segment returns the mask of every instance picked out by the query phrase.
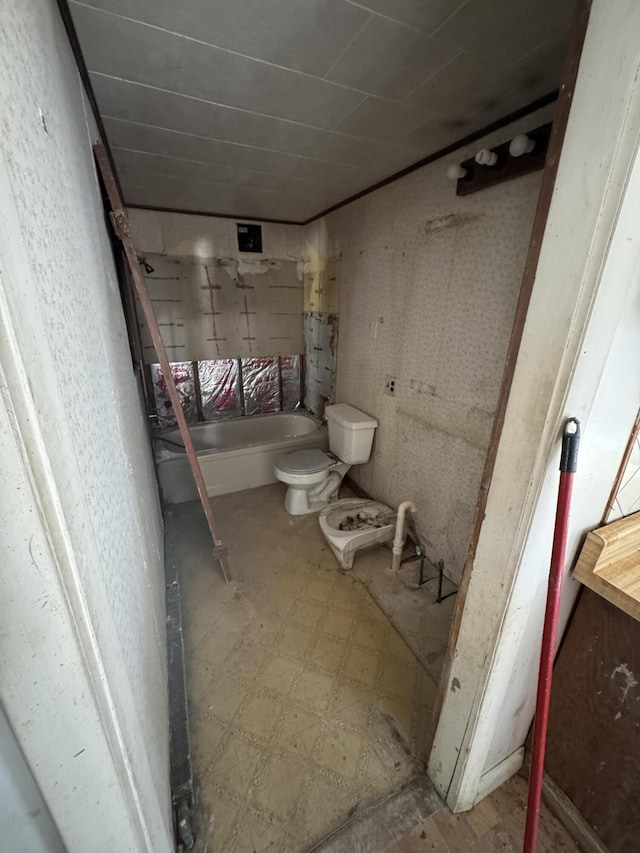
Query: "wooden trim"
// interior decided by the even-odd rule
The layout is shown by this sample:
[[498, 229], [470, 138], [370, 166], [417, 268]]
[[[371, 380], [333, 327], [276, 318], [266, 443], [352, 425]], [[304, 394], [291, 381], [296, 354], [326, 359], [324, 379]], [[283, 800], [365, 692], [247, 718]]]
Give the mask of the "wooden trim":
[[100, 135], [102, 144], [105, 149], [109, 164], [113, 173], [119, 195], [122, 199], [123, 194], [115, 164], [110, 147], [89, 74], [82, 52], [67, 0], [57, 0], [57, 4], [86, 94]]
[[[609, 849], [569, 798], [550, 775], [545, 772], [543, 777], [542, 798], [544, 803], [552, 814], [557, 818], [583, 853], [609, 853]], [[519, 773], [523, 778], [528, 779], [530, 768], [531, 752], [527, 745], [524, 761]]]
[[454, 653], [457, 643], [478, 542], [485, 515], [486, 505], [505, 419], [507, 406], [534, 282], [571, 106], [591, 5], [590, 0], [579, 0], [576, 17], [563, 72], [563, 81], [554, 113], [553, 124], [531, 236], [501, 382], [499, 394], [475, 510], [471, 535], [456, 602], [434, 713], [437, 721], [446, 695]]
[[303, 226], [312, 220], [303, 221], [285, 220], [245, 215], [227, 214], [196, 210], [191, 210], [176, 208], [126, 203], [125, 201], [125, 206], [129, 209], [137, 209], [186, 215], [194, 215], [226, 219], [237, 221], [256, 222], [288, 225]]
[[569, 834], [577, 844], [582, 853], [609, 853], [609, 849], [602, 841], [575, 806], [549, 775], [545, 773], [543, 781], [542, 795], [544, 803], [566, 829]]

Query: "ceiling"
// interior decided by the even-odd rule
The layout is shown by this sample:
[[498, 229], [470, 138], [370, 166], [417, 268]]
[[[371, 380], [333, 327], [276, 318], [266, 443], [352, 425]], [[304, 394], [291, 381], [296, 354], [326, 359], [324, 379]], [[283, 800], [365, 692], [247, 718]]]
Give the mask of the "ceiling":
[[568, 0], [279, 0], [70, 0], [69, 5], [127, 203], [238, 216], [303, 221], [557, 88], [575, 4]]

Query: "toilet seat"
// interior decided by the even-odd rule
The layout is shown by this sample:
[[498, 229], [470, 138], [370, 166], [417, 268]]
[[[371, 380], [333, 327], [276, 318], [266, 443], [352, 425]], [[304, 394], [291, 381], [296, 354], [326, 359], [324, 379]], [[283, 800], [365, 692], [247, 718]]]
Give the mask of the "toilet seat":
[[280, 471], [290, 474], [297, 475], [313, 474], [326, 471], [336, 463], [325, 453], [321, 450], [317, 449], [309, 449], [297, 451], [284, 455], [278, 459], [276, 464]]

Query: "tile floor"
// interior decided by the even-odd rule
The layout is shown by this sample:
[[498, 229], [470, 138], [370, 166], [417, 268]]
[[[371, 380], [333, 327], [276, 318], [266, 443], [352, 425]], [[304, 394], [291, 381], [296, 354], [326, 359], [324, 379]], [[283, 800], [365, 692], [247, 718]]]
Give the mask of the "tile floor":
[[[316, 516], [292, 518], [283, 510], [283, 488], [280, 484], [211, 500], [227, 548], [234, 582], [226, 586], [208, 555], [212, 549], [198, 503], [173, 506], [167, 514], [168, 553], [178, 562], [183, 596], [183, 612], [192, 722], [192, 755], [200, 796], [200, 824], [203, 849], [233, 853], [248, 851], [304, 851], [368, 804], [397, 789], [423, 771], [431, 737], [430, 716], [437, 688], [434, 676], [425, 670], [355, 575], [342, 573], [320, 534]], [[383, 568], [379, 554], [368, 569], [370, 557], [363, 554], [355, 564], [364, 572]]]

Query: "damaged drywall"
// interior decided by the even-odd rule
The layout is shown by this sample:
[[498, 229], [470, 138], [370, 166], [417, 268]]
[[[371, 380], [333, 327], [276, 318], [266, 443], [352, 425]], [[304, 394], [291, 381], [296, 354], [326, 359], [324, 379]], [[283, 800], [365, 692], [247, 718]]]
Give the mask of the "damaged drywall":
[[341, 252], [330, 244], [325, 221], [321, 220], [306, 228], [304, 271], [304, 318], [305, 372], [304, 405], [313, 413], [322, 415], [327, 404], [335, 401], [335, 393], [337, 369], [338, 321], [341, 266], [342, 261]]
[[[242, 261], [235, 258], [203, 258], [167, 256], [148, 252], [144, 257], [150, 272], [145, 272], [145, 280], [171, 362], [227, 358], [245, 358], [284, 355], [303, 352], [302, 318], [303, 308], [303, 286], [302, 265], [294, 260], [270, 260]], [[158, 360], [146, 325], [141, 318], [139, 323], [145, 361], [150, 364]]]
[[305, 312], [304, 319], [305, 361], [306, 368], [305, 377], [304, 404], [307, 409], [315, 414], [323, 414], [325, 404], [334, 401], [335, 391], [337, 353], [338, 315], [321, 312]]

